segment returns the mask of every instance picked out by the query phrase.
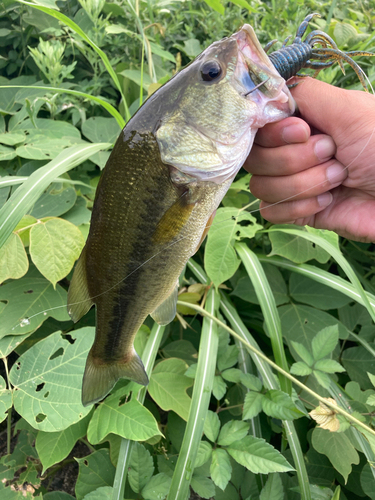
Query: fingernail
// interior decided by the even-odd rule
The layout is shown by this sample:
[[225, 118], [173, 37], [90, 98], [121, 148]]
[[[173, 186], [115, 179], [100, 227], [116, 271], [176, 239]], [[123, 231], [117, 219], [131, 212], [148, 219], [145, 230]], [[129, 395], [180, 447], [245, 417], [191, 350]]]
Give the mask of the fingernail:
[[287, 143], [299, 143], [306, 142], [308, 139], [309, 135], [305, 127], [301, 125], [297, 124], [295, 124], [284, 128], [282, 132], [282, 139]]
[[330, 183], [332, 184], [336, 184], [343, 181], [347, 176], [347, 169], [344, 168], [341, 164], [337, 163], [335, 163], [327, 168], [326, 173], [327, 178]]
[[332, 201], [333, 197], [331, 193], [329, 191], [318, 196], [317, 199], [318, 203], [320, 207], [327, 207]]
[[333, 156], [336, 150], [336, 146], [334, 142], [329, 136], [318, 141], [315, 145], [314, 151], [318, 159], [322, 160], [327, 160]]

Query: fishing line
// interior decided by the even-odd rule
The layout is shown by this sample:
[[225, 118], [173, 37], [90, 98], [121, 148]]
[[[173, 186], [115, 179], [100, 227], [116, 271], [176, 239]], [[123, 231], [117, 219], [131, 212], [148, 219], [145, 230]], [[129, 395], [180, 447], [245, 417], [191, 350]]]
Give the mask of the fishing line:
[[[160, 250], [140, 265], [125, 277], [105, 291], [88, 299], [81, 301], [61, 306], [58, 306], [41, 311], [29, 317], [24, 318], [12, 328], [12, 332], [16, 328], [30, 325], [31, 319], [42, 314], [45, 316], [49, 312], [51, 311], [68, 307], [68, 310], [72, 306], [87, 302], [104, 295], [120, 285], [122, 283], [129, 277], [161, 253], [186, 238], [185, 236], [173, 242], [164, 248]], [[244, 214], [253, 214], [272, 207], [294, 198], [326, 183], [327, 181], [325, 180], [314, 185], [294, 195], [290, 196], [261, 209], [260, 208], [250, 211], [245, 211]], [[375, 132], [375, 126], [366, 143], [357, 155], [343, 170], [344, 171], [348, 169], [362, 154], [370, 142]], [[231, 220], [236, 219], [236, 221], [240, 220], [241, 214], [230, 217], [221, 221], [205, 226], [209, 228]], [[336, 175], [342, 175], [340, 173]]]

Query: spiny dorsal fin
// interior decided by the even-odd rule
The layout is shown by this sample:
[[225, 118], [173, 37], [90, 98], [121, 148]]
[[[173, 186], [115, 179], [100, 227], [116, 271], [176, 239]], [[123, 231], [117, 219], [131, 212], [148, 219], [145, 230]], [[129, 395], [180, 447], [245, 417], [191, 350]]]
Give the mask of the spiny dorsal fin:
[[68, 312], [72, 320], [75, 322], [79, 321], [83, 315], [85, 315], [92, 306], [93, 302], [89, 294], [86, 273], [86, 248], [85, 246], [76, 265], [71, 282], [69, 287], [67, 304]]
[[176, 314], [176, 306], [178, 295], [178, 282], [177, 282], [171, 294], [151, 313], [151, 317], [160, 325], [166, 325], [170, 323], [174, 318]]
[[116, 361], [103, 362], [103, 359], [96, 363], [90, 350], [87, 360], [83, 379], [82, 390], [82, 402], [83, 406], [96, 403], [105, 397], [111, 390], [120, 378], [126, 378], [134, 381], [142, 385], [148, 385], [149, 380], [141, 360], [133, 348], [132, 356], [126, 362]]

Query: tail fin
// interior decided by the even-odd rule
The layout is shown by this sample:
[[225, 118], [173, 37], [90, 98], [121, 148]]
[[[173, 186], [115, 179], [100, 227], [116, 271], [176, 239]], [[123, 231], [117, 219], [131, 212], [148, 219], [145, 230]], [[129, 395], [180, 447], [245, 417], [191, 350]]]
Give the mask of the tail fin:
[[105, 397], [114, 386], [117, 381], [121, 378], [127, 378], [136, 382], [142, 385], [148, 385], [149, 380], [141, 360], [134, 349], [130, 360], [124, 363], [112, 360], [107, 362], [100, 361], [99, 363], [94, 361], [94, 358], [90, 350], [87, 360], [83, 379], [82, 392], [82, 403], [84, 407], [96, 403]]

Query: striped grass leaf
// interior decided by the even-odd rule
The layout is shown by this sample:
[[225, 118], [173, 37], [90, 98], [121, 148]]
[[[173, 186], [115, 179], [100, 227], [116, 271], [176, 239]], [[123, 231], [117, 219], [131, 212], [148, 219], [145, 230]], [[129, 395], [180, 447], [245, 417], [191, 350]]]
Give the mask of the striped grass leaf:
[[[273, 353], [277, 364], [282, 367], [285, 371], [289, 371], [284, 348], [281, 327], [281, 323], [275, 300], [271, 289], [264, 271], [256, 255], [244, 243], [237, 243], [235, 247], [244, 265], [253, 284], [264, 318], [271, 341]], [[291, 395], [292, 391], [292, 387], [291, 382], [281, 375], [279, 375], [281, 388], [285, 392]]]
[[371, 305], [369, 300], [355, 272], [342, 254], [337, 248], [336, 246], [318, 234], [305, 231], [304, 228], [296, 228], [295, 226], [281, 225], [279, 226], [275, 225], [267, 230], [268, 233], [277, 231], [292, 235], [301, 237], [312, 242], [322, 248], [332, 256], [344, 271], [350, 280], [355, 290], [360, 296], [364, 305], [375, 323], [375, 311]]
[[53, 160], [30, 175], [26, 181], [20, 186], [0, 210], [0, 248], [3, 246], [20, 220], [31, 208], [40, 196], [53, 180], [81, 163], [98, 151], [109, 148], [112, 144], [106, 143], [98, 144], [86, 144], [73, 146], [64, 150]]
[[125, 126], [125, 122], [121, 114], [117, 111], [115, 107], [113, 106], [103, 98], [88, 94], [78, 91], [72, 89], [55, 87], [43, 86], [37, 86], [29, 85], [31, 86], [15, 85], [1, 85], [0, 90], [8, 88], [16, 88], [35, 89], [46, 90], [46, 93], [49, 92], [64, 94], [68, 94], [72, 95], [93, 101], [100, 105], [110, 113], [117, 121], [121, 129]]
[[[184, 500], [187, 496], [201, 439], [213, 387], [216, 363], [218, 344], [218, 335], [217, 326], [215, 322], [205, 317], [203, 321], [197, 369], [193, 391], [190, 411], [183, 440], [175, 470], [173, 476], [169, 494], [169, 498], [176, 500]], [[208, 294], [205, 308], [211, 315], [215, 315], [218, 309], [219, 303], [219, 297], [215, 291], [211, 288]]]
[[[127, 473], [129, 467], [134, 441], [126, 439], [122, 439], [121, 442], [119, 454], [117, 462], [115, 478], [113, 483], [112, 500], [119, 500], [124, 498], [124, 492]], [[142, 354], [142, 360], [147, 374], [150, 377], [159, 347], [164, 333], [165, 327], [154, 323], [154, 324]], [[143, 387], [137, 394], [137, 401], [142, 404], [143, 404], [147, 391], [147, 387]], [[134, 386], [138, 386], [138, 384], [134, 384]]]
[[[21, 184], [30, 178], [27, 176], [5, 176], [0, 178], [0, 188], [12, 186]], [[77, 180], [58, 177], [52, 181], [55, 182], [61, 182], [65, 184], [78, 185], [94, 190], [93, 186], [92, 186], [81, 181]]]
[[17, 0], [18, 2], [29, 6], [39, 10], [57, 19], [62, 22], [70, 28], [91, 46], [99, 56], [103, 62], [114, 83], [121, 95], [122, 101], [124, 105], [125, 111], [125, 116], [127, 122], [130, 118], [130, 114], [126, 99], [122, 91], [121, 85], [117, 76], [111, 65], [107, 56], [87, 35], [76, 23], [66, 16], [60, 12], [53, 9], [21, 0]]

